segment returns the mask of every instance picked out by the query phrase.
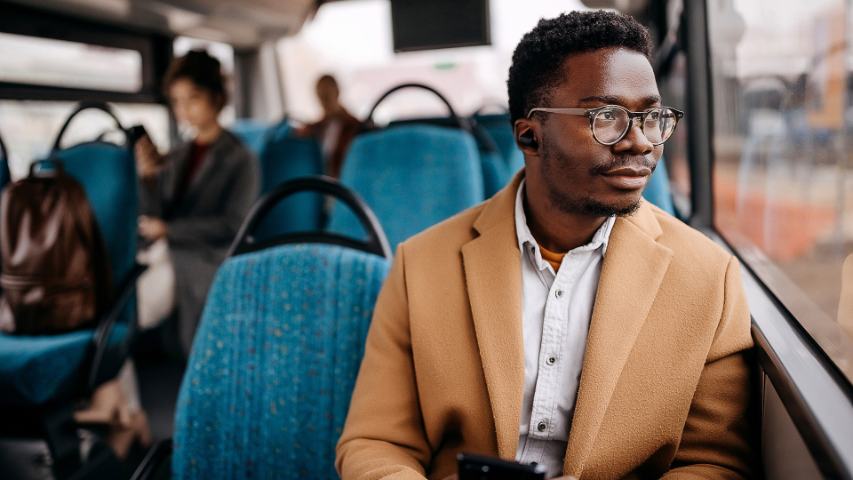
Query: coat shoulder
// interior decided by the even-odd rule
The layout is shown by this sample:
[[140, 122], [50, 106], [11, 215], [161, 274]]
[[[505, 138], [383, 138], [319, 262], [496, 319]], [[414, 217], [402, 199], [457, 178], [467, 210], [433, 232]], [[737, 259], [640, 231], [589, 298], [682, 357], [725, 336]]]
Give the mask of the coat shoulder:
[[409, 238], [401, 244], [410, 254], [422, 254], [433, 255], [439, 252], [459, 252], [462, 246], [474, 238], [476, 233], [473, 226], [488, 201], [467, 209]]
[[731, 254], [705, 234], [660, 209], [653, 205], [649, 205], [651, 211], [658, 223], [662, 232], [656, 241], [673, 251], [672, 265], [691, 274], [712, 277], [715, 281], [723, 276], [732, 258]]

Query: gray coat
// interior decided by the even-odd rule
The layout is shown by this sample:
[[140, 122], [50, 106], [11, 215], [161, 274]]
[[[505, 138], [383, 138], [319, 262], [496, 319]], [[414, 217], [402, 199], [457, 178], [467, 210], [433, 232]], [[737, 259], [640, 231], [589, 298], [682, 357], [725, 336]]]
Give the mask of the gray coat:
[[183, 195], [176, 191], [183, 176], [190, 156], [191, 143], [184, 143], [168, 153], [165, 158], [165, 169], [152, 181], [143, 183], [140, 189], [140, 210], [142, 214], [164, 219], [168, 226], [167, 239], [176, 276], [176, 299], [179, 341], [184, 352], [188, 354], [210, 284], [241, 224], [258, 195], [259, 177], [257, 161], [249, 150], [230, 132], [224, 131], [210, 147], [200, 167]]

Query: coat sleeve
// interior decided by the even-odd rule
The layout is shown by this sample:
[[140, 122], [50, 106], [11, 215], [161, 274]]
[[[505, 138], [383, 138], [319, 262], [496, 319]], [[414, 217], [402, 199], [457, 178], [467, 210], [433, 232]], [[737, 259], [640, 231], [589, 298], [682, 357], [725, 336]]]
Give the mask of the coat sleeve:
[[346, 423], [337, 447], [336, 467], [343, 480], [405, 479], [425, 479], [425, 467], [431, 459], [431, 451], [425, 434], [419, 402], [413, 362], [405, 274], [405, 257], [402, 244], [398, 249], [389, 275], [379, 295], [367, 339], [365, 353], [355, 387]]
[[741, 281], [740, 270], [737, 260], [731, 257], [726, 272], [722, 315], [693, 399], [680, 444], [671, 469], [663, 478], [672, 480], [679, 479], [738, 479], [752, 477], [754, 461], [752, 448], [754, 437], [749, 416], [752, 389], [749, 359], [753, 344], [750, 331], [750, 317]]
[[231, 242], [236, 235], [245, 217], [258, 195], [259, 187], [259, 177], [257, 161], [249, 154], [241, 157], [232, 170], [222, 173], [234, 177], [225, 193], [226, 198], [223, 203], [223, 209], [219, 215], [183, 217], [168, 221], [167, 237], [170, 243], [177, 245], [185, 245], [197, 243], [210, 244], [221, 244]]

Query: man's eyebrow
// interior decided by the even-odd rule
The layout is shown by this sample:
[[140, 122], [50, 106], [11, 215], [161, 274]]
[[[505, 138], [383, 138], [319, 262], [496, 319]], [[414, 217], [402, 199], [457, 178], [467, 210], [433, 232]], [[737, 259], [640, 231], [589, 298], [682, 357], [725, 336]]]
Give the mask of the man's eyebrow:
[[[628, 99], [622, 97], [607, 95], [601, 96], [591, 96], [585, 97], [579, 100], [579, 103], [599, 102], [609, 104], [621, 105], [623, 106], [629, 103]], [[640, 99], [642, 105], [647, 106], [658, 104], [662, 101], [660, 95], [650, 95]]]

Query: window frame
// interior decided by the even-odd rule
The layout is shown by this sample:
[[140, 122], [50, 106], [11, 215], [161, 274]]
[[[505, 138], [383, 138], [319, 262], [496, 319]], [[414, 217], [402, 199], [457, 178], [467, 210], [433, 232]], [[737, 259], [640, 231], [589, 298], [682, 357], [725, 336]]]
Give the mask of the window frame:
[[42, 85], [0, 81], [0, 99], [21, 100], [77, 101], [82, 99], [128, 103], [166, 103], [161, 90], [162, 78], [171, 59], [173, 37], [156, 32], [134, 28], [121, 28], [18, 5], [2, 5], [3, 13], [0, 17], [0, 32], [40, 38], [62, 40], [93, 45], [138, 51], [142, 61], [142, 85], [138, 92], [122, 92], [105, 90]]
[[748, 250], [731, 243], [714, 226], [713, 176], [714, 156], [713, 139], [714, 115], [707, 0], [697, 1], [684, 0], [683, 17], [688, 66], [687, 99], [691, 120], [688, 124], [689, 154], [691, 173], [693, 211], [688, 223], [703, 232], [739, 259], [743, 266], [743, 280], [752, 320], [752, 330], [758, 362], [776, 390], [802, 438], [806, 440], [811, 454], [823, 474], [829, 478], [851, 478], [853, 470], [853, 422], [838, 421], [853, 417], [853, 384], [837, 366], [834, 360], [817, 342], [807, 319], [798, 319], [790, 312], [762, 280], [754, 267], [756, 259]]

